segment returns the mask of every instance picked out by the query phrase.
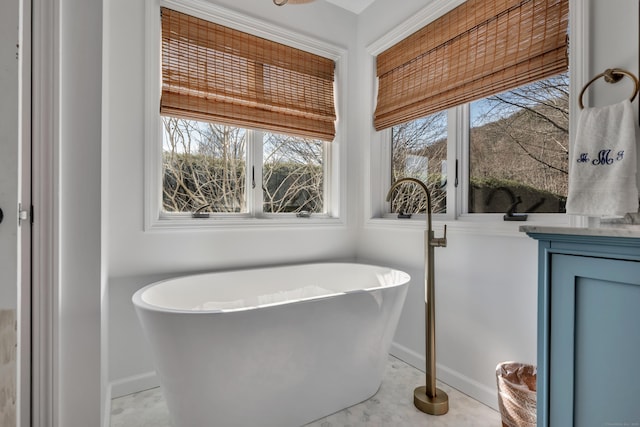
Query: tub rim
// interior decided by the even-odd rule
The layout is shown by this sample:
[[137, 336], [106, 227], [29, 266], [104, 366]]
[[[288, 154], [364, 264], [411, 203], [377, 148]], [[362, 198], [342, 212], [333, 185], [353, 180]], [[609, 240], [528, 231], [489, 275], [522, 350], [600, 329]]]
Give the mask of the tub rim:
[[[224, 270], [217, 270], [206, 272], [180, 275], [156, 281], [146, 285], [136, 291], [131, 298], [133, 304], [136, 309], [142, 309], [157, 312], [162, 312], [178, 314], [191, 314], [195, 315], [202, 314], [228, 313], [243, 312], [262, 309], [266, 309], [283, 305], [305, 303], [318, 300], [334, 298], [338, 296], [343, 295], [362, 293], [369, 293], [376, 290], [390, 289], [402, 286], [407, 284], [411, 281], [411, 276], [403, 270], [378, 264], [354, 262], [306, 262], [306, 263], [253, 267]], [[306, 266], [308, 265], [355, 265], [368, 267], [383, 268], [400, 273], [404, 278], [398, 282], [391, 285], [378, 286], [331, 293], [324, 295], [314, 296], [293, 300], [278, 301], [278, 302], [234, 308], [218, 309], [194, 309], [172, 308], [151, 304], [143, 300], [142, 295], [149, 289], [155, 286], [178, 279], [211, 275], [219, 273], [228, 273], [244, 271], [269, 270], [281, 268]]]

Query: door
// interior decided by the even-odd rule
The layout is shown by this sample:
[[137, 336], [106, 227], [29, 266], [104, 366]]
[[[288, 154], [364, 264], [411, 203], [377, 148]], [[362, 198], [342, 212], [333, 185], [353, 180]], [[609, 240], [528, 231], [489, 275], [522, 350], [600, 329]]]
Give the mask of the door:
[[[0, 424], [10, 427], [28, 424], [30, 403], [29, 398], [30, 368], [29, 359], [30, 337], [30, 269], [29, 252], [30, 232], [29, 209], [23, 209], [19, 206], [30, 206], [29, 198], [22, 198], [22, 190], [29, 194], [30, 132], [29, 112], [30, 108], [29, 94], [30, 82], [28, 69], [30, 64], [28, 44], [31, 37], [24, 37], [24, 11], [20, 0], [1, 0], [0, 6], [0, 218], [0, 352], [3, 356], [0, 360], [0, 394], [9, 398], [0, 400]], [[27, 167], [22, 164], [25, 159]]]

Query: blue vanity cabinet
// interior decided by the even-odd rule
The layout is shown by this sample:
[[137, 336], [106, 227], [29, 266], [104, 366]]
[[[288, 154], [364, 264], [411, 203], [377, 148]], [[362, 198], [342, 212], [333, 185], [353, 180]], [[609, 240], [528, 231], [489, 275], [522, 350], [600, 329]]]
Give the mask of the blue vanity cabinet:
[[526, 232], [539, 241], [538, 342], [537, 427], [640, 426], [640, 238]]

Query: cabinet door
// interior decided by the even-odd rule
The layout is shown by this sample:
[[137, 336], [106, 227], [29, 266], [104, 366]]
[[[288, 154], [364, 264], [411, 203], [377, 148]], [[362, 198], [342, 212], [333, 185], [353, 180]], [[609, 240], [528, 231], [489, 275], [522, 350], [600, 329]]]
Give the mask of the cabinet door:
[[580, 426], [640, 426], [640, 262], [569, 255], [553, 254], [551, 258], [550, 308], [549, 383], [549, 419], [551, 427]]

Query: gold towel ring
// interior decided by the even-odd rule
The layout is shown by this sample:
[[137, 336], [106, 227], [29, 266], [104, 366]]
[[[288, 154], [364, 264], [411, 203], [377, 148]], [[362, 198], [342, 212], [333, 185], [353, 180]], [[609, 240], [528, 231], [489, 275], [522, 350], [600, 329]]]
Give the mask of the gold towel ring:
[[583, 88], [579, 95], [579, 108], [582, 109], [584, 108], [582, 100], [584, 93], [588, 87], [595, 81], [601, 77], [604, 77], [607, 83], [615, 83], [621, 80], [625, 75], [629, 77], [633, 80], [634, 84], [634, 91], [630, 99], [631, 102], [633, 102], [640, 88], [638, 78], [634, 75], [626, 70], [617, 68], [608, 69], [592, 78]]

